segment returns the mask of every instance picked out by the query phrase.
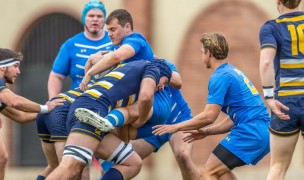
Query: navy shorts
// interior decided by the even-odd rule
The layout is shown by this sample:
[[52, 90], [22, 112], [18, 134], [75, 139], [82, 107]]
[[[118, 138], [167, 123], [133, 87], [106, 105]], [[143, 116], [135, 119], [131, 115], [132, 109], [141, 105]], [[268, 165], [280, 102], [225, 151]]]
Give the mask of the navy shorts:
[[43, 114], [39, 114], [38, 113], [36, 122], [38, 133], [39, 138], [45, 142], [50, 142], [65, 141], [67, 140], [68, 132], [66, 128], [66, 122], [68, 111], [70, 107], [71, 103], [68, 101], [64, 101], [64, 105], [55, 107], [50, 113]]
[[66, 125], [68, 132], [73, 133], [78, 133], [83, 134], [89, 136], [93, 138], [99, 142], [104, 138], [105, 133], [100, 131], [100, 130], [91, 125], [82, 122], [77, 119], [74, 113], [77, 108], [85, 108], [90, 110], [98, 114], [102, 117], [105, 117], [108, 113], [108, 107], [97, 101], [86, 96], [82, 97], [83, 96], [79, 96], [73, 103], [70, 108], [68, 113]]
[[282, 120], [277, 116], [273, 113], [272, 113], [271, 117], [271, 121], [269, 129], [272, 134], [280, 136], [291, 136], [297, 134], [301, 130], [303, 133], [304, 129], [304, 97], [277, 97], [279, 98], [275, 98], [290, 109], [287, 111], [283, 110], [281, 111], [290, 116], [290, 120]]

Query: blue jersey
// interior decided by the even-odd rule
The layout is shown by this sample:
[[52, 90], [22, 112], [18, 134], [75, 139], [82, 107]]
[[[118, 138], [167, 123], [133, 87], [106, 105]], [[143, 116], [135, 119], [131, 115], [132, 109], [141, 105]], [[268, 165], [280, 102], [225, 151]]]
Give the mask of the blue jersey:
[[61, 75], [66, 76], [70, 75], [72, 82], [70, 89], [78, 88], [81, 81], [84, 76], [84, 67], [90, 55], [102, 50], [112, 50], [112, 44], [107, 31], [105, 31], [104, 37], [100, 40], [91, 40], [85, 37], [84, 32], [78, 34], [69, 39], [62, 45], [56, 58], [53, 65], [52, 70], [53, 72]]
[[154, 59], [154, 55], [151, 47], [148, 42], [144, 37], [144, 36], [139, 33], [132, 33], [124, 38], [121, 45], [127, 44], [131, 46], [135, 51], [135, 55], [132, 57], [121, 62], [124, 63], [125, 63], [137, 60], [150, 60]]
[[214, 71], [210, 78], [208, 86], [208, 93], [207, 104], [217, 104], [222, 106], [222, 111], [228, 115], [234, 123], [236, 125], [258, 119], [268, 121], [270, 120], [269, 116], [268, 111], [261, 98], [256, 88], [253, 86], [251, 81], [247, 78], [245, 74], [235, 67], [228, 63], [224, 63]]
[[276, 19], [268, 21], [261, 27], [260, 32], [260, 40], [261, 48], [267, 47], [271, 47], [276, 49], [276, 53], [274, 61], [275, 74], [276, 88], [275, 92], [277, 96], [295, 96], [304, 94], [304, 67], [303, 69], [304, 61], [304, 38], [303, 34], [304, 18], [304, 12], [294, 12], [282, 15]]

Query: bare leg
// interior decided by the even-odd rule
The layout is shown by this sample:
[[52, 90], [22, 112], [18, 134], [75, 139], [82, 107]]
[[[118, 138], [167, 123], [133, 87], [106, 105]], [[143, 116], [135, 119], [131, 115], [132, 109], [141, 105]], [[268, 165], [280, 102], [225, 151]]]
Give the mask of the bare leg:
[[270, 161], [270, 171], [267, 177], [267, 180], [284, 180], [286, 173], [291, 161], [292, 157], [298, 138], [298, 134], [293, 136], [287, 137], [281, 137], [270, 134], [270, 156], [271, 154]]
[[199, 171], [194, 163], [192, 159], [192, 143], [187, 143], [182, 140], [182, 139], [184, 136], [183, 132], [178, 132], [174, 134], [173, 134], [170, 139], [170, 144], [176, 160], [180, 168], [182, 174], [183, 180], [195, 180], [199, 179]]
[[42, 148], [47, 161], [47, 166], [39, 175], [46, 177], [59, 165], [59, 162], [57, 157], [55, 148], [54, 143], [48, 143], [41, 141]]
[[[83, 170], [86, 166], [84, 162], [77, 160], [73, 157], [69, 156], [63, 156], [62, 160], [59, 165], [59, 166], [46, 178], [51, 180], [76, 179], [81, 179], [81, 175]], [[81, 147], [86, 149], [86, 151], [90, 150], [91, 152], [95, 151], [99, 144], [99, 142], [95, 139], [86, 135], [78, 133], [70, 133], [66, 144], [69, 145], [73, 145]]]
[[0, 180], [4, 180], [5, 174], [5, 169], [7, 162], [8, 158], [8, 154], [6, 150], [4, 142], [2, 137], [0, 134]]
[[[117, 169], [122, 175], [124, 179], [130, 179], [136, 176], [140, 171], [142, 163], [142, 159], [140, 157], [136, 152], [133, 152], [128, 158], [119, 164], [116, 164], [113, 168]], [[112, 134], [107, 134], [100, 144], [95, 152], [96, 156], [102, 159], [108, 159], [113, 153], [120, 144], [122, 141], [116, 136]]]
[[150, 154], [154, 152], [155, 148], [154, 146], [143, 139], [139, 139], [135, 140], [131, 141], [131, 142], [133, 146], [134, 151], [138, 153], [139, 156], [143, 159], [144, 159], [150, 155]]
[[212, 153], [209, 157], [206, 163], [203, 168], [203, 169], [201, 173], [201, 179], [204, 180], [216, 180], [220, 178], [222, 176], [227, 173], [232, 173], [228, 167], [224, 164], [223, 164], [221, 160], [220, 160]]

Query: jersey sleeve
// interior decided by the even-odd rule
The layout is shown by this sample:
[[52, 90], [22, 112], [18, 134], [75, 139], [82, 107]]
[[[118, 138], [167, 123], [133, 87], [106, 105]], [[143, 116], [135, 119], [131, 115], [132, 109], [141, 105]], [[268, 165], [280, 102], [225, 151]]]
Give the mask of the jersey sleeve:
[[136, 55], [138, 53], [143, 46], [144, 44], [144, 40], [143, 42], [142, 38], [139, 38], [135, 36], [136, 37], [130, 36], [132, 37], [128, 37], [123, 41], [122, 46], [123, 44], [127, 44], [130, 45], [134, 50]]
[[276, 49], [277, 47], [277, 45], [276, 40], [274, 34], [275, 36], [274, 27], [272, 23], [268, 22], [261, 27], [259, 34], [260, 46], [261, 49], [267, 47], [271, 47]]
[[219, 76], [221, 77], [215, 76], [211, 76], [208, 86], [208, 91], [207, 104], [218, 104], [222, 106], [223, 106], [225, 99], [225, 97], [228, 91], [230, 83], [230, 79], [229, 76]]
[[149, 63], [145, 66], [145, 70], [143, 74], [142, 79], [146, 78], [148, 77], [153, 79], [156, 83], [157, 84], [159, 83], [160, 77], [160, 72], [159, 68], [154, 65], [155, 64]]
[[53, 64], [52, 71], [56, 73], [61, 75], [66, 76], [69, 74], [70, 65], [70, 61], [68, 48], [69, 48], [67, 43], [64, 43], [61, 47]]

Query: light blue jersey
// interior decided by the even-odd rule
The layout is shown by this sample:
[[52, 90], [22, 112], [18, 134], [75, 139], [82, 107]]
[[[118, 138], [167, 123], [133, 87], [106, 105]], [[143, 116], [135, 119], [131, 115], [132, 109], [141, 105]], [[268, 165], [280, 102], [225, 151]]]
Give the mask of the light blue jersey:
[[85, 37], [84, 32], [78, 34], [67, 40], [61, 47], [52, 67], [52, 72], [65, 76], [71, 75], [72, 83], [69, 89], [74, 89], [78, 87], [84, 76], [84, 67], [90, 55], [102, 50], [112, 50], [112, 44], [107, 31], [105, 31], [104, 37], [100, 40], [91, 40]]
[[154, 59], [154, 55], [151, 47], [148, 42], [144, 37], [142, 34], [136, 32], [129, 35], [124, 38], [121, 45], [127, 44], [131, 46], [134, 50], [135, 51], [135, 55], [132, 57], [121, 62], [124, 63], [125, 63], [137, 60], [150, 60]]
[[270, 118], [268, 111], [261, 98], [257, 90], [243, 72], [228, 63], [224, 63], [216, 69], [209, 79], [208, 92], [207, 104], [217, 104], [222, 106], [222, 111], [227, 114], [234, 123], [234, 125], [229, 134], [219, 143], [239, 158], [245, 163], [254, 165], [266, 155], [270, 152], [269, 143], [269, 134], [268, 129]]
[[217, 68], [210, 78], [208, 86], [208, 93], [207, 104], [217, 104], [222, 106], [222, 111], [229, 116], [235, 125], [257, 119], [269, 121], [269, 115], [268, 111], [261, 98], [259, 93], [252, 83], [247, 77], [244, 73], [235, 67], [228, 63], [224, 63], [224, 64]]

